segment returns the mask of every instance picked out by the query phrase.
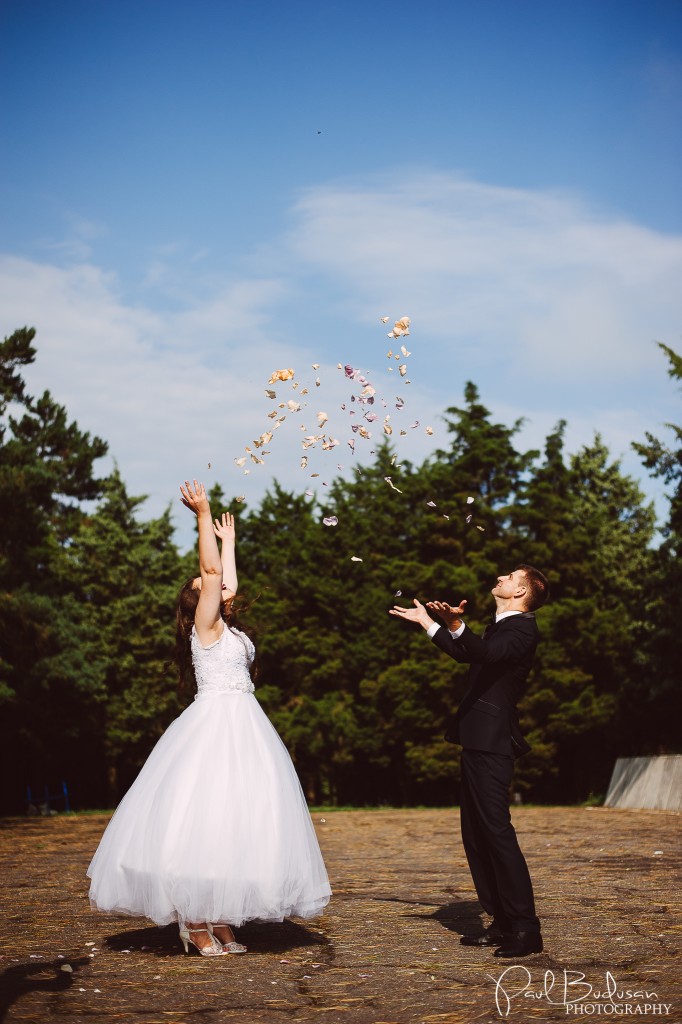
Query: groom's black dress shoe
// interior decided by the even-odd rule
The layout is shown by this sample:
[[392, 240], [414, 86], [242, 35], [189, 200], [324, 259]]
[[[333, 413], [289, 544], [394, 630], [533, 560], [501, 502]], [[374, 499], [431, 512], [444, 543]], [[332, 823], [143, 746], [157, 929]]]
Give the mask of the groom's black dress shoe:
[[490, 927], [482, 933], [475, 935], [463, 934], [460, 939], [460, 943], [465, 946], [484, 947], [500, 946], [511, 941], [515, 937], [511, 934], [506, 934], [494, 927]]
[[498, 957], [515, 959], [543, 951], [543, 943], [541, 934], [537, 931], [531, 932], [518, 932], [509, 937], [505, 937], [505, 941], [495, 951], [494, 956]]

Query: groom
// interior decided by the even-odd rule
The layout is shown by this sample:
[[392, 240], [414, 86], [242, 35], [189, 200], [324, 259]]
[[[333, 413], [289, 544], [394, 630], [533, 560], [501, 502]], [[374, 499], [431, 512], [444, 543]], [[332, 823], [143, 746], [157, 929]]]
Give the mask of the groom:
[[[426, 607], [415, 598], [412, 610], [395, 606], [389, 614], [420, 624], [438, 647], [457, 661], [469, 663], [468, 688], [445, 738], [462, 745], [461, 770], [461, 826], [463, 843], [480, 904], [494, 919], [483, 935], [462, 935], [461, 943], [470, 946], [497, 946], [494, 956], [512, 959], [543, 951], [540, 923], [535, 913], [532, 882], [509, 815], [509, 796], [514, 758], [531, 750], [521, 734], [516, 705], [523, 692], [539, 638], [534, 612], [546, 602], [549, 592], [548, 581], [540, 571], [524, 563], [507, 575], [500, 575], [491, 592], [496, 604], [495, 620], [479, 638], [461, 620], [466, 600], [454, 607], [442, 602], [428, 602]], [[446, 625], [442, 626], [430, 617], [425, 607], [434, 610]]]

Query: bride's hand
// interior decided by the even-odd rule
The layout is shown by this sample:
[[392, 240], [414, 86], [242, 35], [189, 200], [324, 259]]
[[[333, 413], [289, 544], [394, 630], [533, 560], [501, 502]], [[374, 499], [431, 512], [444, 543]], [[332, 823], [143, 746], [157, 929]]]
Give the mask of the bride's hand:
[[214, 531], [216, 536], [220, 538], [222, 542], [234, 543], [236, 538], [235, 517], [228, 512], [223, 512], [221, 519], [214, 519]]
[[195, 479], [192, 486], [189, 481], [185, 481], [185, 484], [180, 486], [181, 496], [181, 502], [196, 515], [210, 513], [210, 507], [204, 485]]

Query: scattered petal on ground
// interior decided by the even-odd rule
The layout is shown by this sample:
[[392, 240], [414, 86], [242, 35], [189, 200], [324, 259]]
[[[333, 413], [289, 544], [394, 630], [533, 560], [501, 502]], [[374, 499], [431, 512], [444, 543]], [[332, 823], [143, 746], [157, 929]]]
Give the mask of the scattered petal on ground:
[[73, 973], [73, 969], [71, 965], [67, 963], [60, 965], [60, 970], [67, 973]]

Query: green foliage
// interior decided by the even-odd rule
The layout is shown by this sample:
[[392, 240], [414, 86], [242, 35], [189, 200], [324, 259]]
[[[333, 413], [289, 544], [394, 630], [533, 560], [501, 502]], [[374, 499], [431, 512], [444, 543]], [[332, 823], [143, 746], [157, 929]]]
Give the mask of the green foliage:
[[[318, 804], [447, 804], [457, 797], [459, 750], [443, 740], [446, 722], [464, 693], [466, 668], [443, 656], [418, 629], [387, 615], [395, 601], [468, 598], [467, 621], [479, 632], [493, 608], [490, 590], [497, 574], [526, 561], [549, 575], [553, 600], [537, 614], [543, 640], [519, 711], [533, 751], [518, 763], [516, 786], [534, 801], [580, 800], [605, 790], [614, 757], [672, 746], [674, 671], [682, 656], [676, 617], [682, 531], [682, 428], [672, 427], [675, 448], [650, 437], [637, 448], [647, 467], [674, 489], [662, 546], [653, 548], [654, 512], [599, 437], [566, 460], [563, 421], [556, 424], [541, 452], [517, 449], [518, 421], [510, 427], [494, 421], [473, 384], [466, 384], [463, 403], [445, 410], [449, 445], [418, 465], [400, 461], [388, 440], [377, 448], [374, 461], [310, 499], [274, 484], [256, 509], [235, 503], [240, 594], [248, 603], [243, 617], [257, 634], [259, 699], [291, 752], [308, 798]], [[0, 699], [6, 809], [20, 810], [23, 786], [66, 778], [78, 803], [100, 806], [122, 794], [163, 729], [182, 707], [171, 665], [175, 597], [182, 581], [197, 572], [195, 549], [182, 555], [176, 550], [169, 513], [145, 520], [142, 498], [129, 496], [118, 470], [99, 480], [93, 467], [106, 451], [106, 443], [81, 431], [47, 392], [37, 400], [26, 393], [21, 370], [35, 359], [34, 332], [24, 328], [0, 344], [0, 496], [7, 522], [0, 541]], [[209, 495], [215, 516], [230, 505], [218, 485]], [[682, 380], [682, 360], [663, 345], [675, 380]], [[333, 511], [339, 526], [324, 527], [321, 518]]]

